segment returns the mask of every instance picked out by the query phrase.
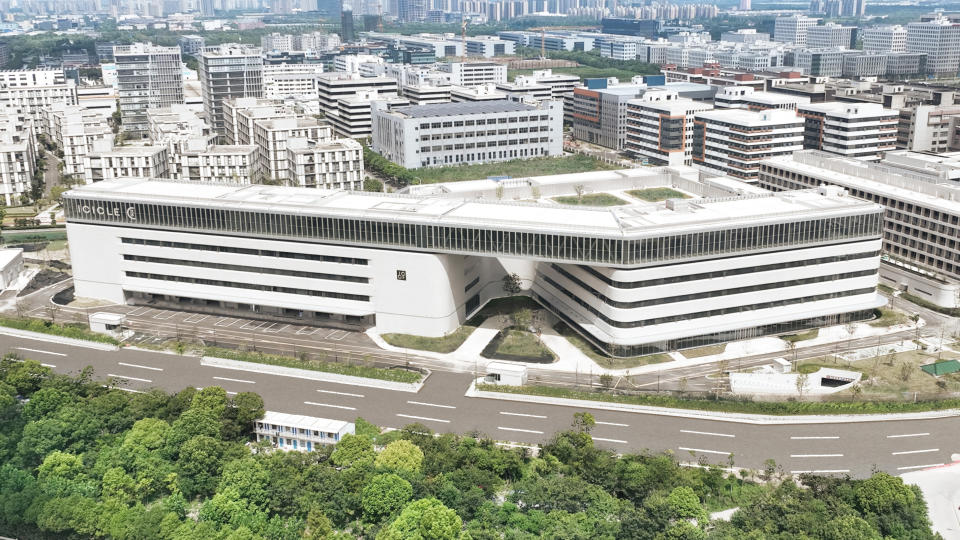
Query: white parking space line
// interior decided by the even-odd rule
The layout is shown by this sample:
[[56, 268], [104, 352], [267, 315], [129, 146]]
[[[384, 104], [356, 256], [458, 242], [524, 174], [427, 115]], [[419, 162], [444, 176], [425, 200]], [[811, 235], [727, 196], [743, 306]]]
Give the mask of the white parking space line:
[[609, 442], [616, 443], [627, 444], [627, 441], [624, 440], [612, 439], [596, 437], [592, 437], [592, 440], [596, 441]]
[[356, 410], [355, 407], [344, 406], [340, 405], [328, 404], [319, 403], [308, 401], [304, 401], [304, 405], [305, 404], [322, 407], [336, 408], [340, 409], [349, 410]]
[[847, 469], [835, 469], [831, 470], [805, 470], [789, 471], [793, 474], [832, 474], [847, 473], [851, 472]]
[[34, 349], [22, 347], [17, 347], [18, 350], [27, 351], [36, 353], [52, 355], [59, 356], [67, 356], [67, 354], [49, 351]]
[[679, 450], [689, 451], [693, 452], [702, 453], [715, 454], [729, 456], [732, 452], [724, 451], [718, 451], [712, 450], [691, 448], [685, 447], [678, 447]]
[[724, 437], [733, 438], [736, 436], [732, 434], [717, 433], [713, 432], [706, 432], [687, 430], [680, 430], [681, 433], [709, 436]]
[[315, 327], [308, 327], [304, 326], [297, 330], [296, 335], [312, 335], [316, 333], [320, 329]]
[[839, 436], [791, 436], [790, 439], [793, 440], [828, 440], [839, 439]]
[[152, 383], [152, 380], [134, 377], [122, 375], [112, 374], [107, 373], [107, 376], [117, 378], [130, 380], [148, 383]]
[[264, 329], [264, 332], [269, 333], [278, 333], [290, 326], [289, 324], [281, 323], [274, 323], [268, 327]]
[[912, 434], [905, 434], [889, 435], [885, 438], [907, 438], [918, 437], [929, 436], [931, 433], [914, 433]]
[[186, 318], [185, 318], [183, 322], [188, 323], [198, 323], [210, 317], [209, 315], [193, 314]]
[[164, 371], [164, 369], [162, 368], [153, 367], [136, 364], [132, 364], [123, 362], [118, 362], [118, 365], [123, 366], [137, 368], [150, 370], [155, 371]]
[[528, 433], [535, 434], [543, 434], [543, 431], [523, 429], [518, 428], [504, 427], [499, 427], [496, 429], [508, 431]]
[[250, 384], [255, 384], [255, 381], [238, 379], [229, 378], [216, 376], [211, 377], [216, 380], [219, 380], [239, 383]]
[[214, 326], [221, 327], [227, 327], [232, 325], [241, 320], [237, 319], [228, 317], [222, 317], [214, 323]]
[[261, 321], [251, 320], [240, 326], [240, 329], [256, 330], [270, 323], [266, 321]]
[[324, 329], [322, 330], [327, 331], [326, 334], [320, 339], [327, 339], [329, 338], [338, 332], [338, 330], [334, 329]]
[[433, 418], [401, 414], [397, 413], [396, 416], [404, 418], [414, 419], [418, 420], [431, 421], [445, 423], [450, 423], [450, 420], [440, 419]]
[[342, 330], [339, 330], [333, 334], [328, 335], [326, 339], [340, 341], [346, 338], [350, 333]]
[[141, 307], [133, 310], [128, 313], [128, 315], [133, 316], [137, 316], [142, 315], [150, 311], [150, 308], [145, 307]]
[[793, 458], [817, 458], [838, 457], [843, 457], [843, 454], [791, 454], [790, 457]]
[[903, 470], [922, 469], [936, 467], [944, 465], [944, 463], [935, 463], [931, 464], [919, 465], [912, 466], [898, 467], [897, 470]]
[[161, 311], [155, 315], [151, 318], [159, 320], [166, 320], [171, 318], [178, 314], [178, 312], [170, 311]]
[[935, 448], [933, 449], [928, 449], [916, 450], [906, 451], [892, 452], [891, 455], [903, 455], [914, 454], [927, 453], [938, 452], [940, 448]]
[[333, 391], [318, 389], [317, 392], [335, 395], [340, 395], [344, 396], [360, 398], [364, 398], [365, 396], [361, 394]]
[[610, 422], [595, 421], [595, 424], [600, 425], [605, 425], [619, 427], [629, 427], [629, 424], [618, 423]]
[[410, 404], [425, 406], [441, 408], [452, 409], [456, 409], [455, 406], [439, 404], [428, 403], [415, 401], [409, 401], [408, 399], [407, 403]]
[[530, 414], [519, 413], [509, 412], [505, 412], [501, 411], [499, 414], [503, 415], [523, 417], [543, 419], [547, 419], [547, 416]]

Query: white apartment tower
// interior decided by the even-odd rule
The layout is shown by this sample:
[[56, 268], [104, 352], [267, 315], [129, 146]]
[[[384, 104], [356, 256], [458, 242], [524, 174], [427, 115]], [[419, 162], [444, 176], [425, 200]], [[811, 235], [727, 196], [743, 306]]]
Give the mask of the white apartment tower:
[[887, 109], [876, 103], [858, 103], [829, 102], [798, 106], [798, 114], [804, 119], [804, 147], [869, 161], [878, 161], [886, 151], [894, 150], [896, 146], [898, 123], [898, 111]]
[[747, 181], [756, 181], [760, 167], [760, 160], [776, 156], [788, 155], [803, 148], [803, 121], [793, 110], [775, 109], [755, 112], [732, 109], [701, 112], [695, 115], [693, 139], [693, 165], [703, 170], [731, 176]]
[[260, 49], [246, 45], [234, 44], [226, 44], [213, 47], [204, 48], [199, 57], [199, 75], [205, 114], [208, 122], [216, 133], [224, 136], [225, 124], [222, 102], [227, 99], [247, 97], [260, 97], [262, 93], [262, 80], [263, 62]]
[[712, 106], [706, 103], [678, 97], [677, 92], [667, 91], [651, 90], [639, 98], [627, 101], [626, 136], [625, 150], [635, 159], [647, 159], [652, 163], [672, 166], [692, 164], [693, 122], [695, 113], [711, 110]]
[[915, 22], [907, 24], [907, 39], [906, 48], [908, 52], [921, 53], [927, 54], [926, 68], [929, 73], [936, 74], [950, 74], [955, 75], [960, 67], [960, 25], [944, 17], [940, 17], [924, 22]]
[[148, 133], [147, 110], [183, 103], [184, 98], [180, 48], [155, 46], [151, 44], [136, 43], [131, 45], [114, 46], [114, 54], [117, 78], [117, 91], [123, 131], [131, 138], [145, 138]]
[[856, 31], [856, 27], [850, 26], [844, 26], [834, 23], [828, 23], [821, 26], [812, 26], [808, 28], [807, 33], [806, 47], [815, 48], [840, 47], [849, 48], [853, 48]]
[[889, 25], [866, 28], [862, 30], [863, 46], [863, 51], [868, 52], [889, 52], [902, 53], [907, 51], [907, 28], [897, 25]]
[[794, 15], [789, 17], [779, 17], [775, 19], [774, 41], [786, 43], [791, 43], [804, 47], [807, 43], [807, 37], [808, 29], [817, 24], [817, 19], [811, 18], [801, 15]]

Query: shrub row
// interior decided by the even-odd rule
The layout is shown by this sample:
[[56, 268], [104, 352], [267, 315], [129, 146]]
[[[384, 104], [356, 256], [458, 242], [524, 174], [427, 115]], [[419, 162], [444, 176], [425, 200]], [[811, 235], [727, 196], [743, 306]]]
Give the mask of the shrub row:
[[416, 383], [422, 379], [422, 374], [417, 372], [399, 368], [383, 368], [311, 359], [303, 357], [296, 358], [259, 352], [238, 351], [214, 347], [206, 347], [203, 355], [253, 363], [272, 365], [353, 376], [405, 383]]
[[93, 332], [81, 325], [77, 324], [56, 324], [46, 320], [29, 318], [17, 319], [19, 318], [0, 318], [0, 326], [76, 339], [119, 345], [119, 341], [110, 336]]

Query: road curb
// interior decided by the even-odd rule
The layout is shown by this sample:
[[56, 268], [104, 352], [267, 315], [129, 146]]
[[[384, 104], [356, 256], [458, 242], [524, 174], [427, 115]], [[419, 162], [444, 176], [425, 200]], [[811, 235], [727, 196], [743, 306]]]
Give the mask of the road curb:
[[414, 393], [418, 393], [425, 383], [429, 373], [418, 383], [405, 383], [317, 371], [241, 361], [215, 357], [203, 356], [200, 361], [202, 366], [213, 367], [241, 371], [271, 374], [281, 376], [371, 388]]
[[917, 420], [924, 420], [960, 416], [960, 410], [952, 409], [911, 413], [867, 414], [851, 415], [800, 415], [784, 416], [729, 413], [626, 404], [597, 401], [484, 391], [477, 390], [474, 381], [465, 393], [466, 397], [563, 406], [584, 409], [592, 409], [695, 419], [757, 425], [790, 425], [848, 423]]
[[0, 334], [27, 339], [81, 347], [107, 351], [115, 351], [120, 348], [116, 345], [54, 335], [43, 333], [17, 329], [8, 327], [0, 326]]

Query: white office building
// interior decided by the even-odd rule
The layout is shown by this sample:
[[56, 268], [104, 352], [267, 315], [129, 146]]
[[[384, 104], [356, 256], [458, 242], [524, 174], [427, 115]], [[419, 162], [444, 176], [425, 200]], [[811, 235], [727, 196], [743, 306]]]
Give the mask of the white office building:
[[442, 104], [387, 108], [379, 105], [374, 109], [372, 149], [391, 161], [407, 168], [433, 167], [493, 162], [535, 157], [562, 155], [562, 103], [544, 100], [536, 105], [506, 100], [486, 102]]
[[879, 103], [859, 103], [830, 102], [801, 105], [798, 109], [798, 114], [804, 119], [804, 148], [821, 150], [854, 158], [872, 161], [881, 159], [884, 153], [895, 149], [897, 136], [898, 118], [898, 111], [886, 109]]
[[179, 47], [164, 47], [141, 43], [136, 43], [131, 45], [113, 46], [116, 69], [118, 101], [122, 119], [122, 130], [128, 137], [137, 139], [148, 137], [147, 110], [184, 103], [184, 89], [181, 63], [181, 52]]
[[889, 52], [900, 53], [907, 52], [907, 28], [897, 25], [881, 26], [869, 27], [862, 30], [863, 51], [868, 52]]
[[332, 131], [330, 125], [311, 117], [306, 118], [291, 118], [259, 119], [254, 121], [254, 136], [253, 143], [258, 151], [258, 167], [266, 179], [285, 181], [288, 177], [287, 140], [301, 138], [317, 141], [329, 141], [332, 137]]
[[106, 139], [94, 142], [94, 150], [84, 156], [85, 174], [84, 179], [87, 184], [113, 179], [136, 178], [169, 178], [169, 161], [168, 150], [167, 146], [117, 146], [109, 149]]
[[759, 182], [765, 188], [776, 190], [804, 189], [824, 185], [839, 186], [849, 191], [851, 195], [885, 206], [883, 234], [884, 263], [880, 267], [881, 282], [939, 306], [950, 308], [960, 308], [960, 188], [957, 181], [960, 176], [960, 163], [958, 154], [935, 155], [900, 151], [889, 153], [881, 163], [871, 163], [816, 151], [803, 151], [790, 156], [763, 162]]
[[790, 154], [803, 148], [804, 122], [794, 111], [787, 109], [773, 109], [755, 112], [734, 109], [700, 112], [695, 115], [694, 125], [692, 159], [697, 168], [718, 174], [724, 174], [746, 181], [756, 181], [761, 160], [771, 157]]
[[23, 114], [39, 129], [43, 124], [43, 110], [59, 104], [71, 106], [78, 104], [78, 95], [76, 83], [72, 80], [65, 79], [62, 69], [41, 69], [39, 70], [14, 70], [0, 71], [0, 111], [11, 111]]
[[475, 86], [485, 84], [507, 83], [507, 64], [492, 62], [450, 62], [437, 65], [441, 72], [449, 73], [451, 84], [457, 86]]
[[363, 156], [363, 148], [360, 143], [352, 139], [318, 140], [310, 140], [303, 138], [287, 139], [286, 152], [288, 163], [286, 185], [327, 189], [362, 190], [364, 177]]
[[85, 169], [84, 156], [93, 150], [96, 141], [107, 140], [105, 144], [112, 145], [115, 137], [111, 127], [102, 113], [88, 110], [79, 105], [69, 106], [59, 103], [43, 109], [44, 121], [44, 132], [49, 141], [53, 143], [63, 152], [62, 163], [62, 173], [66, 178], [77, 179], [83, 178]]
[[12, 114], [0, 114], [0, 196], [5, 207], [19, 205], [21, 197], [30, 192], [33, 176], [36, 170], [36, 153], [37, 141], [32, 121], [22, 115]]
[[810, 97], [796, 96], [784, 93], [756, 91], [753, 87], [743, 86], [726, 86], [719, 89], [714, 98], [714, 106], [718, 109], [742, 109], [756, 111], [775, 109], [787, 109], [796, 111], [798, 106], [810, 103]]
[[801, 15], [793, 15], [786, 17], [777, 17], [775, 20], [774, 41], [794, 44], [798, 46], [806, 46], [808, 29], [817, 25], [818, 20]]
[[851, 26], [844, 26], [834, 23], [827, 23], [823, 25], [810, 26], [807, 31], [807, 35], [806, 46], [812, 48], [820, 48], [841, 47], [849, 49], [854, 49], [857, 27]]
[[664, 90], [650, 90], [639, 98], [627, 102], [626, 135], [625, 150], [636, 160], [646, 160], [652, 164], [673, 166], [680, 165], [691, 165], [692, 159], [694, 114], [714, 108], [709, 104], [679, 97], [676, 92]]
[[[595, 189], [677, 186], [706, 191], [695, 170], [685, 168], [649, 168], [570, 175], [561, 181], [519, 179], [498, 189], [495, 181], [425, 186], [408, 194], [382, 194], [256, 185], [186, 184], [152, 180], [105, 181], [75, 189], [63, 195], [77, 296], [122, 303], [139, 303], [308, 324], [376, 327], [376, 331], [441, 336], [453, 331], [489, 300], [503, 295], [502, 278], [518, 272], [530, 294], [592, 343], [615, 356], [629, 356], [787, 332], [867, 318], [886, 301], [876, 293], [883, 207], [851, 197], [837, 187], [776, 194], [710, 187], [721, 197], [601, 208], [515, 202], [538, 185], [545, 196], [572, 194], [575, 184]], [[481, 184], [481, 198], [462, 193]], [[495, 190], [510, 201], [498, 202]]]
[[906, 51], [916, 53], [923, 53], [927, 54], [926, 68], [929, 73], [956, 76], [960, 65], [960, 25], [945, 17], [937, 17], [932, 20], [923, 22], [912, 22], [907, 25], [907, 38]]
[[263, 91], [262, 82], [263, 62], [261, 49], [240, 44], [227, 44], [204, 48], [199, 55], [199, 76], [201, 84], [204, 111], [206, 119], [216, 133], [221, 136], [225, 136], [225, 118], [222, 104], [224, 100], [247, 97], [261, 97]]
[[315, 64], [272, 64], [263, 66], [263, 96], [268, 99], [280, 99], [293, 96], [310, 96], [315, 98], [318, 92], [317, 75], [323, 73], [323, 63]]
[[339, 100], [343, 98], [350, 98], [364, 91], [375, 91], [380, 94], [398, 93], [398, 83], [396, 79], [384, 76], [372, 77], [361, 77], [356, 74], [330, 72], [317, 75], [319, 101], [321, 110], [328, 116], [337, 114]]

